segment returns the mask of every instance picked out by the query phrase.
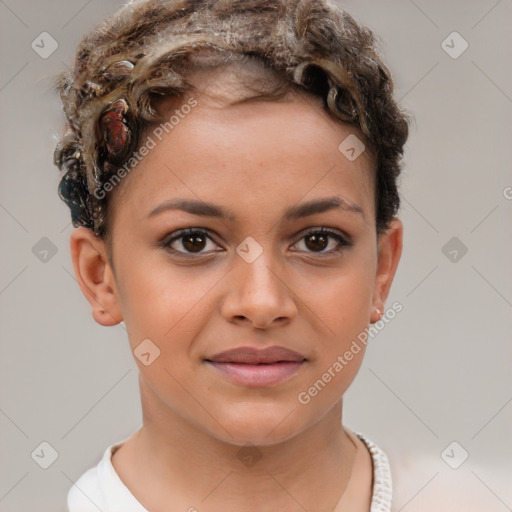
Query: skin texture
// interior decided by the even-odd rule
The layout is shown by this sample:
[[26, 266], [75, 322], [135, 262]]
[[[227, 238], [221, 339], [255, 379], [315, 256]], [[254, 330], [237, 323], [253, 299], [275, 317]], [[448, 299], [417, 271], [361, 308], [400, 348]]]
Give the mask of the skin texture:
[[[347, 484], [358, 448], [341, 427], [342, 397], [361, 365], [363, 349], [305, 406], [297, 400], [348, 348], [360, 332], [381, 317], [402, 250], [402, 223], [396, 218], [387, 232], [377, 238], [375, 224], [373, 163], [366, 151], [353, 162], [338, 151], [338, 144], [357, 129], [336, 121], [322, 111], [318, 99], [293, 93], [279, 101], [254, 101], [228, 106], [219, 94], [226, 89], [232, 99], [237, 84], [228, 72], [221, 81], [206, 82], [194, 74], [190, 80], [203, 85], [197, 106], [157, 144], [116, 189], [112, 204], [111, 241], [107, 244], [85, 228], [78, 228], [71, 234], [71, 251], [76, 277], [98, 323], [108, 326], [125, 321], [132, 352], [147, 338], [159, 348], [160, 355], [147, 367], [138, 359], [144, 426], [113, 455], [114, 468], [137, 499], [150, 511], [197, 508], [200, 512], [222, 510], [333, 510]], [[266, 347], [279, 345], [301, 353], [308, 361], [287, 381], [265, 388], [251, 388], [230, 382], [204, 360], [219, 352], [241, 346]], [[235, 220], [199, 216], [171, 209], [148, 218], [148, 214], [161, 203], [178, 197], [214, 203], [231, 211]], [[338, 208], [287, 222], [282, 218], [287, 207], [336, 195], [360, 206], [361, 213]], [[179, 239], [168, 249], [159, 242], [179, 229], [191, 227], [205, 229], [212, 239], [196, 241], [198, 254], [188, 252]], [[327, 237], [322, 251], [307, 237], [324, 226], [352, 240], [336, 252], [339, 242]], [[235, 250], [249, 236], [264, 250], [256, 260], [248, 264]], [[250, 467], [241, 463], [239, 450], [246, 445], [259, 460]], [[176, 102], [164, 99], [160, 107], [174, 110]], [[368, 501], [362, 500], [352, 510], [368, 510]], [[367, 489], [372, 479], [369, 469], [363, 482]]]

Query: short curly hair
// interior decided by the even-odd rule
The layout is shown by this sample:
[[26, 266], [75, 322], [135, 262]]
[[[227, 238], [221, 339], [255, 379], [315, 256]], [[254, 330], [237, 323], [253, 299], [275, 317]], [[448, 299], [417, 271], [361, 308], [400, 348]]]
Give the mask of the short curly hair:
[[[193, 88], [186, 80], [187, 71], [237, 64], [241, 69], [249, 60], [261, 63], [261, 79], [244, 85], [258, 97], [271, 100], [294, 90], [305, 91], [323, 99], [324, 109], [337, 120], [356, 126], [375, 161], [375, 201], [377, 234], [386, 231], [399, 208], [400, 202], [397, 186], [404, 146], [408, 135], [408, 116], [393, 99], [393, 84], [389, 71], [378, 56], [375, 37], [369, 29], [360, 25], [344, 10], [329, 0], [131, 0], [84, 37], [78, 47], [73, 69], [55, 76], [55, 87], [60, 94], [66, 118], [66, 126], [54, 152], [54, 162], [64, 173], [59, 184], [59, 195], [70, 208], [73, 227], [85, 226], [101, 237], [107, 236], [109, 194], [95, 194], [112, 176], [118, 166], [127, 161], [140, 144], [145, 129], [161, 120], [153, 101], [164, 96], [182, 97]], [[269, 80], [269, 71], [277, 80]]]

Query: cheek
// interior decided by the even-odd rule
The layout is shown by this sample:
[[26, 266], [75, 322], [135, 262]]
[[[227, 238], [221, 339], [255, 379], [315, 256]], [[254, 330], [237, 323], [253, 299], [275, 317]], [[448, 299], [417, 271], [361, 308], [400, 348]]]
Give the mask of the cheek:
[[144, 264], [141, 257], [136, 264], [124, 265], [124, 271], [121, 275], [122, 285], [120, 292], [121, 309], [129, 334], [132, 348], [144, 338], [154, 339], [163, 352], [171, 345], [175, 350], [178, 344], [192, 338], [202, 327], [204, 322], [208, 319], [212, 305], [206, 298], [218, 280], [217, 272], [202, 270], [198, 267], [179, 267], [170, 263], [163, 258], [157, 258]]
[[333, 403], [342, 395], [352, 382], [361, 366], [366, 346], [366, 335], [370, 319], [373, 290], [373, 275], [375, 262], [368, 258], [355, 257], [352, 264], [348, 265], [337, 274], [326, 280], [323, 286], [318, 286], [312, 300], [315, 314], [322, 320], [322, 331], [324, 335], [318, 337], [318, 347], [313, 378], [308, 389], [303, 390], [306, 394], [306, 400], [317, 396], [322, 398], [313, 400], [318, 404], [329, 402]]
[[371, 281], [365, 277], [365, 273], [358, 274], [349, 273], [331, 280], [320, 297], [319, 293], [314, 302], [315, 314], [322, 319], [322, 334], [317, 337], [317, 347], [310, 377], [297, 394], [297, 402], [305, 407], [303, 414], [320, 414], [338, 401], [349, 387], [357, 374], [362, 363], [366, 347], [366, 338], [370, 312], [372, 293]]
[[345, 342], [367, 326], [369, 321], [373, 291], [372, 267], [359, 263], [350, 267], [348, 266], [317, 281], [314, 294], [310, 293], [309, 301], [312, 305], [313, 310], [324, 323], [327, 336], [331, 341], [338, 340], [337, 344]]

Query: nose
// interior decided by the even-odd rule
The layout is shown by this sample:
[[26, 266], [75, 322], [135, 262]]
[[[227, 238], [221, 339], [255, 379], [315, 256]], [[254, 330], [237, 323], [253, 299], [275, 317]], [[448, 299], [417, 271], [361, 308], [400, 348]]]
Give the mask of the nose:
[[227, 292], [223, 302], [221, 312], [225, 319], [232, 323], [249, 323], [257, 329], [267, 329], [288, 324], [297, 314], [296, 300], [292, 290], [292, 283], [287, 282], [286, 274], [281, 267], [271, 261], [270, 250], [264, 250], [256, 260], [250, 263], [238, 257], [227, 285]]

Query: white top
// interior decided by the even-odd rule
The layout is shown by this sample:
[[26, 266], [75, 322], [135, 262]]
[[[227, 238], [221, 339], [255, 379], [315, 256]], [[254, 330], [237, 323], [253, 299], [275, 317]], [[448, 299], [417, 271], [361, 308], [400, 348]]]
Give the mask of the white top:
[[[84, 473], [70, 489], [67, 498], [68, 512], [91, 512], [95, 511], [108, 512], [150, 512], [139, 503], [120, 479], [111, 462], [112, 454], [124, 441], [109, 446], [98, 464]], [[386, 454], [372, 442], [359, 433], [356, 435], [365, 443], [371, 455], [373, 463], [373, 486], [370, 512], [391, 512], [392, 485], [390, 469]]]

